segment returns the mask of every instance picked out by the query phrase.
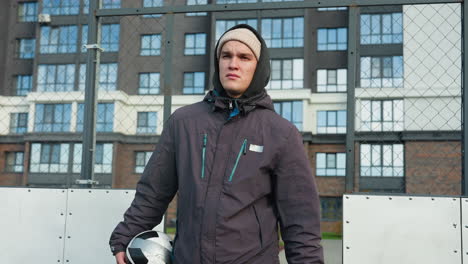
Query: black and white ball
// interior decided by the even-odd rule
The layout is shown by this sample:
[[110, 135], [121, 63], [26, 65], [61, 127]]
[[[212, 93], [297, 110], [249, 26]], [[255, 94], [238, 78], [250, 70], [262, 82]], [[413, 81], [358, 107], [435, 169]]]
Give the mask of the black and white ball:
[[170, 264], [171, 262], [172, 242], [169, 236], [165, 233], [152, 230], [148, 230], [141, 233], [134, 237], [130, 242], [127, 248], [126, 252], [128, 260], [133, 264]]

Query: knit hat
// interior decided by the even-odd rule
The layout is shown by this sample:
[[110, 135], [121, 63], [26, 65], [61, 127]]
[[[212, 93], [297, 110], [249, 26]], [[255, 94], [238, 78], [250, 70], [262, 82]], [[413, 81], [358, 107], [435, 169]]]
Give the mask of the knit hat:
[[226, 42], [234, 40], [239, 41], [243, 43], [249, 47], [253, 52], [257, 59], [257, 61], [260, 57], [261, 47], [261, 43], [254, 33], [248, 29], [246, 28], [236, 28], [238, 29], [231, 30], [226, 32], [221, 38], [218, 42], [217, 54], [217, 58], [219, 58], [222, 47]]

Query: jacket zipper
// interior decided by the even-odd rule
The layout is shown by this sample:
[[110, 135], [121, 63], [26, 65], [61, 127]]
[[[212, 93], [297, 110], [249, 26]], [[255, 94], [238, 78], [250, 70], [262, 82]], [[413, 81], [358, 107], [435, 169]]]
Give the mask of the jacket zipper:
[[239, 152], [237, 156], [237, 158], [233, 169], [231, 173], [229, 178], [229, 182], [231, 182], [234, 174], [236, 170], [237, 166], [241, 156], [241, 154], [246, 154], [247, 140], [248, 139], [244, 139], [243, 143]]
[[203, 179], [205, 175], [205, 160], [206, 152], [207, 138], [207, 134], [204, 134], [203, 141], [202, 158], [202, 163], [201, 178]]

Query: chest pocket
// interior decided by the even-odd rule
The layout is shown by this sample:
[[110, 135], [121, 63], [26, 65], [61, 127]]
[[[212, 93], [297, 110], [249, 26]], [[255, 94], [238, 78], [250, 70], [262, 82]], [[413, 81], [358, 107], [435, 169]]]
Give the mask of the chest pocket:
[[261, 169], [264, 156], [264, 147], [261, 141], [254, 138], [243, 138], [234, 144], [231, 151], [228, 165], [226, 169], [225, 180], [226, 184], [245, 183], [255, 181], [255, 178], [259, 173]]

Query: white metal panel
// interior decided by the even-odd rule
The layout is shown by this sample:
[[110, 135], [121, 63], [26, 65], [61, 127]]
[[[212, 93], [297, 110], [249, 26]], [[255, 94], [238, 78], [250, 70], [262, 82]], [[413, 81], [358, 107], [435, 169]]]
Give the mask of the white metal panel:
[[454, 264], [461, 263], [460, 208], [460, 199], [448, 197], [425, 197], [391, 196], [353, 195], [344, 195], [343, 200], [343, 264], [412, 264], [416, 263], [433, 264], [447, 263]]
[[[122, 190], [70, 189], [68, 196], [68, 204], [65, 251], [64, 255], [65, 263], [77, 263], [81, 264], [94, 263], [114, 263], [115, 261], [110, 251], [108, 242], [112, 231], [119, 222], [123, 220], [123, 214], [130, 205], [136, 191], [132, 190]], [[162, 224], [157, 227], [157, 230], [163, 230]]]
[[461, 222], [462, 235], [463, 247], [462, 251], [463, 259], [463, 263], [468, 263], [468, 198], [463, 198], [461, 199], [462, 223]]
[[17, 264], [24, 263], [63, 263], [63, 255], [65, 224], [66, 198], [67, 192], [62, 189], [10, 188], [0, 188], [0, 199], [1, 203], [0, 210], [0, 254], [2, 263], [13, 263]]

